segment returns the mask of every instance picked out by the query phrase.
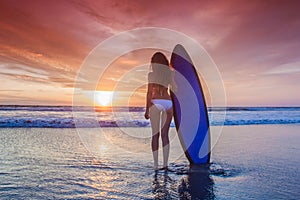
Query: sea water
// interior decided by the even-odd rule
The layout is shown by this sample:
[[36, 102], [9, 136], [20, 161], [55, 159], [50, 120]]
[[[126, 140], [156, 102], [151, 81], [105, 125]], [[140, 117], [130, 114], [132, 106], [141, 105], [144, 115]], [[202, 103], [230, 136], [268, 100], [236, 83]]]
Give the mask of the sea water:
[[[0, 127], [37, 127], [60, 128], [89, 127], [150, 127], [150, 123], [149, 120], [144, 119], [144, 107], [118, 107], [110, 110], [96, 111], [98, 110], [90, 107], [53, 106], [0, 106]], [[229, 107], [225, 108], [208, 108], [210, 125], [215, 126], [226, 125], [224, 126], [239, 125], [266, 124], [300, 124], [300, 107]], [[174, 127], [174, 123], [172, 120], [171, 127]], [[97, 124], [94, 123], [96, 120]]]

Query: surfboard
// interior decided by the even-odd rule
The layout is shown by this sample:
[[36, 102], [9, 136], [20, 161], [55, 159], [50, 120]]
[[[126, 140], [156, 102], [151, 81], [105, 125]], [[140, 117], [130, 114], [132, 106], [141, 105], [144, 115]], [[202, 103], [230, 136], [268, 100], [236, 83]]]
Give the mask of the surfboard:
[[174, 47], [171, 58], [171, 64], [174, 69], [174, 79], [176, 86], [174, 91], [171, 91], [171, 96], [173, 104], [174, 120], [178, 135], [183, 149], [187, 158], [191, 164], [208, 164], [210, 161], [210, 132], [207, 108], [201, 83], [191, 59], [184, 47], [179, 44]]

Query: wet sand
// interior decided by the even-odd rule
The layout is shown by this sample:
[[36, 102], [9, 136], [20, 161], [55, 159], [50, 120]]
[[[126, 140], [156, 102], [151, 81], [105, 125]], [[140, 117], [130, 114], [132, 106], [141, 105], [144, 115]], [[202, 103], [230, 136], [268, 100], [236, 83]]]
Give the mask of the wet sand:
[[174, 128], [170, 133], [171, 142], [170, 171], [161, 171], [155, 172], [152, 168], [152, 157], [150, 147], [150, 140], [151, 132], [150, 128], [135, 128], [75, 129], [41, 128], [0, 128], [0, 197], [6, 199], [55, 199], [59, 198], [76, 199], [104, 198], [117, 199], [161, 199], [165, 198], [174, 199], [191, 199], [195, 198], [206, 199], [299, 199], [300, 161], [299, 131], [300, 125], [258, 125], [256, 126], [227, 126], [223, 128], [220, 137], [213, 134], [217, 127], [212, 127], [212, 140], [217, 142], [212, 151], [212, 164], [206, 168], [190, 168], [180, 146]]

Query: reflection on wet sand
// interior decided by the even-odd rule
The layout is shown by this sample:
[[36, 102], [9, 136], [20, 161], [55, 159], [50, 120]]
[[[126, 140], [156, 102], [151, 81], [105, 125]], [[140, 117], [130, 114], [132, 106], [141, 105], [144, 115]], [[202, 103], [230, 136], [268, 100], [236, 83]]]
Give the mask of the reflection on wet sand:
[[184, 177], [182, 179], [179, 186], [178, 190], [180, 199], [201, 199], [206, 200], [215, 199], [215, 197], [213, 188], [214, 184], [213, 180], [210, 176], [210, 171], [209, 166], [191, 166], [188, 171], [188, 174]]
[[[172, 188], [176, 188], [175, 183], [168, 174], [168, 171], [166, 170], [161, 173], [160, 173], [157, 171], [155, 171], [154, 178], [152, 186], [152, 192], [154, 196], [154, 199], [172, 199]], [[175, 191], [174, 192], [175, 194]]]
[[209, 165], [205, 166], [190, 166], [188, 170], [183, 173], [186, 174], [182, 177], [180, 181], [171, 179], [174, 171], [175, 174], [182, 173], [182, 169], [178, 168], [177, 170], [173, 171], [172, 170], [168, 171], [156, 171], [153, 177], [152, 192], [154, 199], [199, 199], [208, 200], [215, 199], [215, 196], [213, 188], [215, 183], [211, 177], [211, 173]]

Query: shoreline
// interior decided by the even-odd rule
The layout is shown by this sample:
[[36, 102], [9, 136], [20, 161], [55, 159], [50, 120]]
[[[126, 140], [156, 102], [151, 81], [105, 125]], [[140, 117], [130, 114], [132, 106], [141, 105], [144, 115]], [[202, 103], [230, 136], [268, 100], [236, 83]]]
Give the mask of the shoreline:
[[[152, 128], [149, 126], [144, 126], [140, 127], [134, 126], [105, 126], [87, 127], [44, 127], [34, 126], [32, 127], [28, 126], [24, 127], [20, 126], [0, 126], [0, 129], [23, 129], [21, 128], [28, 129], [95, 129], [102, 128], [106, 129], [125, 128]], [[282, 124], [276, 123], [268, 123], [264, 124], [239, 124], [221, 125], [210, 125], [211, 129], [213, 127], [236, 127], [253, 126], [257, 126], [261, 127], [266, 126], [300, 126], [300, 123], [280, 123]], [[169, 128], [172, 129], [176, 127], [172, 126]]]

